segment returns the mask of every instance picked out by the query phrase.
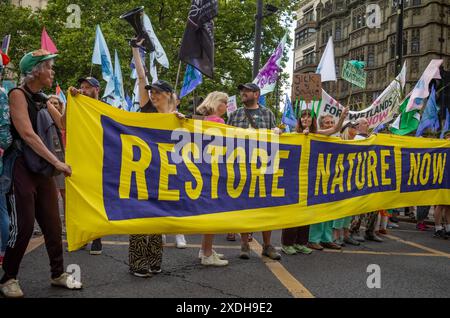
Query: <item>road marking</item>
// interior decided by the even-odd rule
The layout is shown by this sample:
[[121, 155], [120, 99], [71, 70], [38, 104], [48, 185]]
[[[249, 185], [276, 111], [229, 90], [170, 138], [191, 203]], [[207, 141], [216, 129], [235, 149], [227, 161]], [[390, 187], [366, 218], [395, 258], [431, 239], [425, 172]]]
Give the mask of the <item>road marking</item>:
[[390, 235], [383, 235], [386, 237], [393, 240], [418, 248], [429, 252], [433, 254], [448, 258], [450, 258], [450, 254], [437, 250], [430, 248], [420, 244], [405, 240], [400, 238], [396, 236]]
[[339, 251], [339, 250], [324, 249], [323, 252], [333, 253], [350, 254], [354, 254], [373, 255], [377, 255], [398, 256], [405, 256], [426, 257], [447, 257], [445, 256], [436, 254], [424, 253], [416, 253], [394, 252], [387, 252], [365, 251], [359, 251], [343, 250]]
[[265, 264], [272, 272], [276, 277], [288, 290], [292, 294], [294, 298], [315, 298], [311, 292], [299, 281], [292, 275], [289, 272], [280, 262], [270, 259], [261, 255], [262, 251], [262, 246], [253, 238], [252, 242], [249, 242], [251, 249], [256, 252], [258, 256], [262, 259]]
[[40, 236], [30, 239], [29, 243], [25, 252], [25, 255], [31, 252], [41, 245], [45, 242], [44, 239], [44, 235]]

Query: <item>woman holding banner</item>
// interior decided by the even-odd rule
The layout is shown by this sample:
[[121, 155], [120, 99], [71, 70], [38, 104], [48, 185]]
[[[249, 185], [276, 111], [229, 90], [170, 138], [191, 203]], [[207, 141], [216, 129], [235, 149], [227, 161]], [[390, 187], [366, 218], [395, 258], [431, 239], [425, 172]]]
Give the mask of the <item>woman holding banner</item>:
[[[309, 236], [309, 226], [305, 226], [292, 228], [282, 230], [282, 251], [288, 255], [294, 255], [298, 253], [307, 254], [311, 254], [312, 250], [305, 246], [308, 244]], [[329, 136], [334, 134], [340, 130], [344, 121], [348, 114], [349, 109], [345, 107], [338, 122], [334, 127], [328, 129], [318, 130], [317, 126], [317, 122], [313, 117], [311, 110], [307, 109], [302, 110], [297, 123], [296, 132], [306, 134], [313, 133], [325, 135]], [[324, 243], [322, 249], [329, 246]]]

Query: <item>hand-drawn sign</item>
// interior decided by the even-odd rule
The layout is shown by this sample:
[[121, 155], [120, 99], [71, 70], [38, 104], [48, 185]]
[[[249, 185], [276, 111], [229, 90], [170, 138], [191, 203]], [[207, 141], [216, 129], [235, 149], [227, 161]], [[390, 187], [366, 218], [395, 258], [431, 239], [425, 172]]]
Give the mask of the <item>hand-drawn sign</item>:
[[322, 89], [321, 78], [320, 74], [308, 73], [294, 73], [293, 81], [292, 100], [301, 99], [309, 103], [312, 100], [320, 100], [322, 97]]

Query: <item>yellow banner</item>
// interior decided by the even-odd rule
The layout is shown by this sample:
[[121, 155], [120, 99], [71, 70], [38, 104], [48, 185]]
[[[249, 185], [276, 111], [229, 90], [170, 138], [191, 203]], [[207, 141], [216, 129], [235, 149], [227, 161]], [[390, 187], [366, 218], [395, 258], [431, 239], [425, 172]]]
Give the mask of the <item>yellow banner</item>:
[[285, 134], [278, 136], [266, 130], [241, 129], [210, 122], [178, 119], [172, 114], [129, 113], [84, 96], [73, 97], [69, 95], [67, 123], [67, 163], [72, 167], [73, 175], [66, 179], [67, 203], [66, 219], [69, 250], [73, 250], [96, 238], [114, 234], [150, 234], [251, 232], [287, 228], [326, 221], [377, 210], [419, 205], [450, 204], [450, 141], [380, 134], [361, 141], [344, 141], [338, 138], [317, 135]]

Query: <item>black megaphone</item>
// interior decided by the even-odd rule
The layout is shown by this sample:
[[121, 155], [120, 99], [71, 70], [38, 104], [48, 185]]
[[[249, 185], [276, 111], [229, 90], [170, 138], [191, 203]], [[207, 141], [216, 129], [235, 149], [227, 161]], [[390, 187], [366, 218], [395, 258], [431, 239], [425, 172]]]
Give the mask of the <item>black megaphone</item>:
[[120, 16], [121, 19], [125, 19], [133, 28], [135, 30], [137, 41], [138, 42], [143, 39], [144, 39], [143, 45], [146, 52], [151, 52], [155, 51], [155, 47], [150, 38], [148, 33], [145, 30], [143, 22], [144, 12], [144, 6], [142, 6], [134, 9], [125, 13]]

